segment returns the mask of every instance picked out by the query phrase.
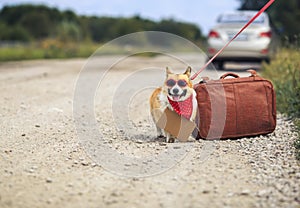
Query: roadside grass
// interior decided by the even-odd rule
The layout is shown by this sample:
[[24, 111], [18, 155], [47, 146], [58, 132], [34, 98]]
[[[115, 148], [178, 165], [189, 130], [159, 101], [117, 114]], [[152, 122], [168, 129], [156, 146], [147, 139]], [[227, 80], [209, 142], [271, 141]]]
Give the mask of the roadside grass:
[[[39, 43], [23, 44], [18, 44], [11, 46], [4, 46], [0, 47], [0, 62], [11, 61], [27, 60], [42, 59], [57, 59], [78, 58], [76, 57], [86, 58], [90, 56], [95, 53], [95, 55], [112, 55], [129, 54], [133, 53], [137, 56], [148, 57], [156, 57], [159, 53], [149, 52], [145, 49], [137, 47], [122, 47], [118, 45], [105, 45], [102, 49], [101, 46], [103, 45], [89, 42], [83, 42], [77, 43], [73, 42], [65, 43], [55, 40], [47, 40]], [[135, 51], [140, 52], [138, 51], [147, 51], [135, 54]], [[155, 48], [152, 49], [155, 51]]]
[[88, 57], [94, 53], [99, 46], [95, 43], [89, 42], [65, 42], [53, 39], [47, 39], [42, 41], [26, 44], [18, 44], [3, 46], [0, 47], [0, 62], [7, 61], [29, 60], [32, 59], [53, 59], [53, 58], [57, 59], [83, 57]]
[[1, 47], [0, 50], [0, 61], [9, 61], [20, 60], [37, 59], [41, 59], [45, 57], [44, 53], [46, 53], [41, 49], [35, 48], [31, 46], [26, 46], [16, 45], [18, 46], [10, 47]]
[[[57, 59], [78, 58], [76, 57], [86, 58], [94, 54], [95, 55], [132, 55], [146, 57], [154, 57], [158, 55], [166, 48], [171, 51], [176, 52], [195, 52], [194, 48], [190, 50], [189, 48], [182, 44], [177, 45], [172, 43], [168, 45], [164, 46], [158, 45], [154, 45], [149, 42], [142, 42], [136, 45], [130, 44], [124, 46], [117, 42], [117, 44], [112, 43], [108, 44], [94, 43], [96, 42], [88, 41], [75, 42], [69, 41], [64, 41], [57, 39], [44, 39], [44, 40], [27, 43], [20, 43], [0, 44], [0, 62], [11, 61], [27, 60], [38, 59]], [[204, 51], [204, 43], [199, 41], [195, 44]]]
[[277, 110], [281, 113], [286, 114], [289, 118], [293, 119], [295, 125], [295, 129], [298, 133], [298, 138], [294, 143], [296, 150], [296, 156], [300, 161], [300, 49], [288, 49], [284, 48], [279, 51], [272, 60], [270, 64], [263, 64], [263, 75], [268, 78], [273, 82], [276, 92], [277, 106]]

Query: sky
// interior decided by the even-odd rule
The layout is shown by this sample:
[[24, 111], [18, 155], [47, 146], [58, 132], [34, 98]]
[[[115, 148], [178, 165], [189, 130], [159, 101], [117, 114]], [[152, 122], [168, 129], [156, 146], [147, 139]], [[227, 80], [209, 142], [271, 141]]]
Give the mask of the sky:
[[153, 20], [158, 21], [164, 18], [172, 18], [179, 21], [194, 23], [200, 27], [204, 34], [208, 34], [209, 30], [214, 24], [219, 14], [223, 12], [235, 10], [239, 7], [239, 0], [150, 0], [111, 0], [107, 1], [101, 0], [81, 0], [77, 1], [73, 0], [0, 0], [0, 8], [6, 5], [14, 5], [22, 3], [43, 4], [63, 10], [69, 9], [80, 15], [112, 16], [115, 17], [129, 17], [135, 15], [139, 15], [144, 18], [148, 18]]

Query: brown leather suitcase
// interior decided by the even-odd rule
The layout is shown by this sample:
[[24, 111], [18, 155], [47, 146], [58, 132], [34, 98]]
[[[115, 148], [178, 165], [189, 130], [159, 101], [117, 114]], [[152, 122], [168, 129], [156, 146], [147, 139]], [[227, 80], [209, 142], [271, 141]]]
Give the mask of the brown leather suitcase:
[[197, 95], [198, 107], [198, 117], [197, 121], [198, 131], [194, 131], [194, 135], [198, 138], [211, 139], [217, 139], [236, 138], [253, 136], [270, 133], [274, 131], [276, 126], [276, 102], [275, 93], [271, 82], [257, 75], [256, 70], [247, 70], [251, 73], [251, 77], [240, 77], [236, 74], [232, 73], [226, 73], [218, 80], [213, 80], [200, 83], [194, 86]]

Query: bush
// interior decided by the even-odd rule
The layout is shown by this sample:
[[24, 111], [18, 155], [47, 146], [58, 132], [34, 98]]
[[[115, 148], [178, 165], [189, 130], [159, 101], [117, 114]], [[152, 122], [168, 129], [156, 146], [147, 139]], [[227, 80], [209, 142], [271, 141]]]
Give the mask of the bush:
[[287, 49], [283, 49], [278, 53], [277, 53], [270, 64], [264, 64], [263, 67], [264, 71], [263, 74], [272, 80], [276, 90], [277, 98], [277, 108], [279, 112], [284, 113], [293, 118], [300, 118], [300, 51], [296, 50]]
[[88, 57], [94, 53], [99, 46], [100, 45], [90, 42], [64, 42], [60, 40], [52, 39], [46, 39], [39, 42], [34, 42], [26, 44], [15, 43], [12, 45], [0, 46], [0, 62], [3, 61], [29, 60], [30, 59], [41, 59], [64, 58]]
[[299, 138], [295, 141], [296, 153], [296, 157], [300, 160], [300, 121], [299, 123], [300, 115], [300, 53], [299, 49], [283, 49], [277, 53], [270, 64], [263, 64], [263, 72], [264, 76], [272, 80], [275, 87], [276, 92], [277, 104], [277, 110], [281, 113], [285, 114], [293, 119], [296, 127], [295, 129], [298, 133]]
[[30, 35], [26, 29], [20, 26], [11, 27], [6, 25], [6, 24], [0, 22], [0, 41], [4, 40], [5, 41], [16, 41], [29, 42], [31, 39]]

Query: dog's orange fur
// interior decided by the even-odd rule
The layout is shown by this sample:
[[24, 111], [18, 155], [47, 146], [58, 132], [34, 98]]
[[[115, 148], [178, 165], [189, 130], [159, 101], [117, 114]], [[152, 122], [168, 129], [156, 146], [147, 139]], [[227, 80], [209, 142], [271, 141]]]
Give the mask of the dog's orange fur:
[[155, 109], [159, 109], [161, 105], [159, 99], [159, 94], [161, 93], [162, 89], [160, 86], [159, 88], [155, 89], [155, 90], [152, 94], [150, 98], [150, 106], [151, 110]]

